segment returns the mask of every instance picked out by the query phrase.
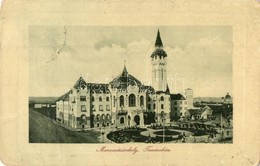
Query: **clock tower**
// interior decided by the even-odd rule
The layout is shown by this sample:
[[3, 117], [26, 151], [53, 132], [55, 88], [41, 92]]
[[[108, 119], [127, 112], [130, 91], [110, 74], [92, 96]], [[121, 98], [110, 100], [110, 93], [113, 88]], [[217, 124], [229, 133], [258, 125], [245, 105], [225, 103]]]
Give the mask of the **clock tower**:
[[159, 30], [158, 29], [157, 36], [155, 43], [155, 49], [151, 56], [152, 70], [152, 84], [153, 88], [157, 91], [166, 91], [167, 85], [167, 55], [165, 51], [163, 49], [163, 44], [161, 39]]

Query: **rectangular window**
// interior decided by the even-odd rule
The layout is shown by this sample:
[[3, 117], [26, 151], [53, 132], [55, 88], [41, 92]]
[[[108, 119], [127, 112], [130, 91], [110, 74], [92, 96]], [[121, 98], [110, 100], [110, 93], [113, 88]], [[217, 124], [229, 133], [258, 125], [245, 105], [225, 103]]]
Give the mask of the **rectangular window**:
[[109, 111], [110, 111], [110, 106], [108, 105], [106, 105], [106, 110]]
[[81, 105], [81, 112], [86, 112], [86, 105]]
[[154, 103], [153, 108], [154, 109], [156, 109], [156, 105]]
[[175, 111], [177, 111], [177, 107], [175, 107]]
[[161, 105], [161, 109], [164, 109], [164, 105], [162, 103]]
[[175, 101], [174, 104], [177, 105], [177, 101]]
[[80, 101], [86, 101], [86, 96], [80, 96]]
[[148, 109], [150, 110], [151, 109], [151, 105], [149, 103], [148, 105]]
[[101, 105], [99, 105], [99, 111], [103, 111], [103, 106]]

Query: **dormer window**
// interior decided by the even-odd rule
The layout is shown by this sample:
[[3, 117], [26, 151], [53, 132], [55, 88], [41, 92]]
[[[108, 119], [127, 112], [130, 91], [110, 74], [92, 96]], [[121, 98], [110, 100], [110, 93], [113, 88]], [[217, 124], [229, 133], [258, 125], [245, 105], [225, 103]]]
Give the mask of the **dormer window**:
[[162, 100], [160, 101], [164, 101], [164, 97], [162, 95], [160, 99]]

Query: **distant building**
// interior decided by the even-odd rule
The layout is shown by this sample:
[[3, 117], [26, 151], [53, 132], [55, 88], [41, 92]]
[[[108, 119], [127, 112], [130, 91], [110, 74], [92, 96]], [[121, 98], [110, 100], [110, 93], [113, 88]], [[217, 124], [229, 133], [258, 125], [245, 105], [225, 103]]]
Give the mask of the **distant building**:
[[201, 119], [208, 120], [212, 118], [213, 111], [210, 107], [206, 105], [207, 106], [202, 107], [204, 108], [197, 109], [199, 108], [194, 109], [190, 109], [189, 111], [189, 115], [191, 120], [199, 120]]
[[192, 109], [194, 107], [193, 104], [193, 90], [189, 88], [185, 90], [185, 94], [187, 102], [187, 107], [188, 109]]
[[56, 97], [29, 97], [29, 105], [31, 108], [42, 109], [40, 108], [45, 108], [56, 107], [56, 101], [55, 103]]
[[188, 111], [186, 98], [180, 94], [171, 94], [167, 82], [167, 54], [164, 50], [159, 30], [158, 29], [154, 52], [150, 55], [152, 66], [152, 86], [143, 85], [140, 81], [130, 74], [128, 72], [125, 65], [122, 72], [115, 78], [107, 84], [87, 83], [81, 76], [79, 79], [72, 88], [72, 89], [57, 100], [56, 114], [57, 120], [69, 128], [76, 129], [80, 129], [113, 125], [119, 127], [142, 125], [154, 123], [158, 123], [162, 124], [171, 122], [174, 115], [178, 116], [182, 116]]
[[206, 120], [211, 119], [213, 111], [209, 106], [206, 106], [202, 108], [201, 119], [202, 119]]
[[171, 115], [172, 119], [177, 120], [178, 118], [185, 117], [185, 114], [188, 110], [187, 104], [187, 100], [185, 98], [182, 94], [171, 94]]
[[228, 104], [232, 104], [232, 98], [229, 93], [227, 93], [223, 100], [223, 103]]

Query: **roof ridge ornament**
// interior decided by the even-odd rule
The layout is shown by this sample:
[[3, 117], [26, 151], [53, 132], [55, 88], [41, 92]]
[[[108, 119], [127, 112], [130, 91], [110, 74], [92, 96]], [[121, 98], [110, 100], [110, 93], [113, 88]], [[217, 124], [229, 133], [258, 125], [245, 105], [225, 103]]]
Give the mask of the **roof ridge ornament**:
[[125, 61], [124, 59], [124, 68], [122, 74], [123, 77], [127, 77], [128, 76], [128, 72], [126, 68]]

